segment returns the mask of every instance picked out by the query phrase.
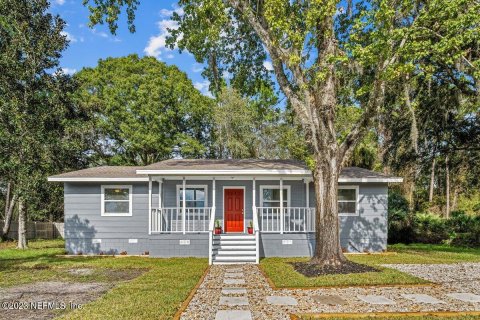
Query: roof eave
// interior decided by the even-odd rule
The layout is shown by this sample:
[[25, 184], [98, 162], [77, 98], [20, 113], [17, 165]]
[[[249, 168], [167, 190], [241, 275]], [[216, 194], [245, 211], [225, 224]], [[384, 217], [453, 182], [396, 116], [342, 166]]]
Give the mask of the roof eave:
[[48, 177], [48, 181], [51, 182], [143, 182], [147, 181], [148, 183], [149, 178], [147, 177], [59, 177], [51, 176], [53, 177]]
[[264, 169], [258, 170], [246, 169], [224, 170], [203, 170], [199, 169], [195, 170], [166, 170], [144, 169], [140, 169], [135, 171], [138, 174], [159, 175], [170, 176], [174, 175], [175, 176], [183, 175], [194, 176], [205, 176], [218, 175], [216, 176], [227, 175], [225, 176], [231, 175], [235, 176], [236, 175], [296, 175], [300, 176], [311, 175], [311, 170], [279, 169]]

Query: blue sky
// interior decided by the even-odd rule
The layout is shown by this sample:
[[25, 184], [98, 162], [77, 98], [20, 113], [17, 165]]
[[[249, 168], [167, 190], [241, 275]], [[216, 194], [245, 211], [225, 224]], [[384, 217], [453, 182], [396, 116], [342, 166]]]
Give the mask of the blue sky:
[[139, 56], [150, 55], [168, 64], [175, 64], [183, 71], [187, 73], [197, 89], [208, 95], [208, 82], [201, 77], [202, 65], [196, 63], [192, 55], [187, 52], [180, 53], [176, 50], [170, 50], [165, 47], [166, 28], [175, 27], [174, 21], [169, 20], [173, 10], [178, 10], [174, 1], [142, 1], [137, 10], [135, 23], [137, 31], [133, 34], [128, 31], [124, 16], [119, 22], [119, 27], [115, 36], [110, 33], [107, 26], [97, 26], [93, 29], [88, 27], [89, 10], [82, 5], [82, 0], [51, 0], [51, 12], [60, 15], [67, 23], [65, 30], [67, 37], [70, 41], [69, 47], [64, 51], [61, 60], [61, 66], [65, 72], [71, 74], [80, 70], [84, 67], [91, 67], [96, 66], [99, 59], [123, 56], [136, 52]]

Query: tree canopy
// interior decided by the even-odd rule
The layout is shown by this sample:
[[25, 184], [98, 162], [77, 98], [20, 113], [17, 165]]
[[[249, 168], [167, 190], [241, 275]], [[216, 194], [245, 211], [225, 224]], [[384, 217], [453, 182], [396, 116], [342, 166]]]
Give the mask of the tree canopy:
[[136, 54], [123, 57], [100, 60], [97, 67], [83, 69], [74, 76], [81, 85], [76, 94], [76, 101], [85, 108], [89, 109], [94, 115], [99, 142], [93, 156], [97, 162], [111, 164], [145, 165], [172, 157], [175, 147], [179, 150], [181, 156], [193, 158], [206, 156], [210, 151], [210, 141], [213, 101], [199, 92], [185, 74], [175, 66], [169, 66], [151, 57], [139, 58]]
[[[347, 262], [340, 249], [337, 201], [337, 183], [340, 170], [350, 161], [352, 153], [365, 136], [376, 126], [380, 145], [385, 141], [384, 121], [399, 102], [403, 113], [411, 115], [410, 138], [413, 148], [417, 152], [418, 126], [416, 116], [417, 108], [428, 109], [426, 105], [416, 104], [412, 97], [412, 87], [420, 77], [435, 83], [439, 81], [434, 65], [443, 65], [443, 70], [454, 70], [449, 83], [456, 85], [455, 79], [462, 78], [478, 89], [480, 59], [478, 59], [478, 37], [480, 25], [480, 3], [466, 0], [428, 0], [420, 1], [372, 0], [356, 1], [318, 0], [304, 1], [272, 0], [253, 1], [241, 0], [179, 0], [184, 14], [175, 13], [172, 18], [179, 23], [179, 29], [173, 30], [169, 42], [193, 53], [197, 60], [209, 64], [204, 74], [212, 79], [215, 87], [220, 70], [227, 68], [250, 85], [266, 79], [263, 65], [266, 57], [271, 59], [276, 82], [286, 97], [299, 123], [312, 156], [311, 162], [316, 192], [317, 215], [316, 222], [316, 250], [312, 262], [339, 266]], [[119, 13], [124, 6], [128, 13], [128, 22], [133, 25], [134, 12], [139, 0], [117, 1], [96, 0], [90, 8], [92, 24], [107, 22], [114, 33]], [[355, 107], [359, 112], [357, 119], [343, 127], [345, 134], [338, 130], [338, 116], [341, 108]], [[389, 97], [394, 97], [394, 103], [385, 103]]]
[[[61, 188], [46, 183], [46, 176], [62, 170], [82, 167], [85, 163], [85, 152], [88, 148], [89, 137], [88, 114], [72, 103], [71, 96], [76, 87], [75, 82], [58, 68], [60, 54], [67, 47], [67, 38], [62, 32], [66, 24], [62, 19], [47, 12], [48, 1], [13, 1], [7, 0], [0, 2], [0, 147], [0, 174], [3, 184], [11, 185], [11, 194], [18, 196], [18, 205], [20, 228], [24, 231], [27, 208], [31, 217], [40, 216], [59, 209], [54, 207], [58, 202], [49, 202]], [[23, 248], [26, 244], [25, 234], [19, 239], [19, 246]]]

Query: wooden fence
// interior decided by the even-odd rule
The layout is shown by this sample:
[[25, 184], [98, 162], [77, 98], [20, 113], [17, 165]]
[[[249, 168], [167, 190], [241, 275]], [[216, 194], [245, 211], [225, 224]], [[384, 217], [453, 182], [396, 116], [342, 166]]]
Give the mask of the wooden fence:
[[[47, 239], [64, 238], [64, 223], [50, 222], [43, 222], [27, 221], [27, 239]], [[12, 222], [9, 230], [8, 237], [14, 239], [18, 239], [18, 222]], [[0, 229], [3, 228], [4, 220], [0, 220]]]

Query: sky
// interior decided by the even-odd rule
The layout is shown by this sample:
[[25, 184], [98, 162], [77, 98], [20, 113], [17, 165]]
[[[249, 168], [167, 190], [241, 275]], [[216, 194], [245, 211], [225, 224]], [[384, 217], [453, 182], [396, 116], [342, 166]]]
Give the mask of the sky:
[[195, 87], [205, 95], [209, 95], [208, 90], [209, 83], [201, 76], [203, 65], [196, 63], [191, 53], [185, 52], [180, 54], [178, 50], [171, 50], [165, 47], [165, 40], [167, 33], [167, 28], [174, 28], [176, 23], [169, 19], [173, 11], [179, 9], [175, 5], [176, 1], [142, 1], [137, 9], [135, 22], [136, 32], [131, 34], [128, 30], [125, 17], [121, 18], [116, 35], [112, 35], [106, 25], [100, 25], [93, 28], [88, 27], [89, 9], [82, 5], [82, 0], [51, 0], [51, 12], [60, 15], [62, 19], [66, 21], [67, 25], [64, 31], [70, 42], [68, 47], [63, 53], [60, 64], [65, 73], [72, 74], [79, 71], [84, 67], [93, 67], [97, 65], [99, 59], [104, 59], [108, 57], [119, 57], [134, 53], [140, 56], [153, 56], [169, 65], [176, 65], [189, 76]]

